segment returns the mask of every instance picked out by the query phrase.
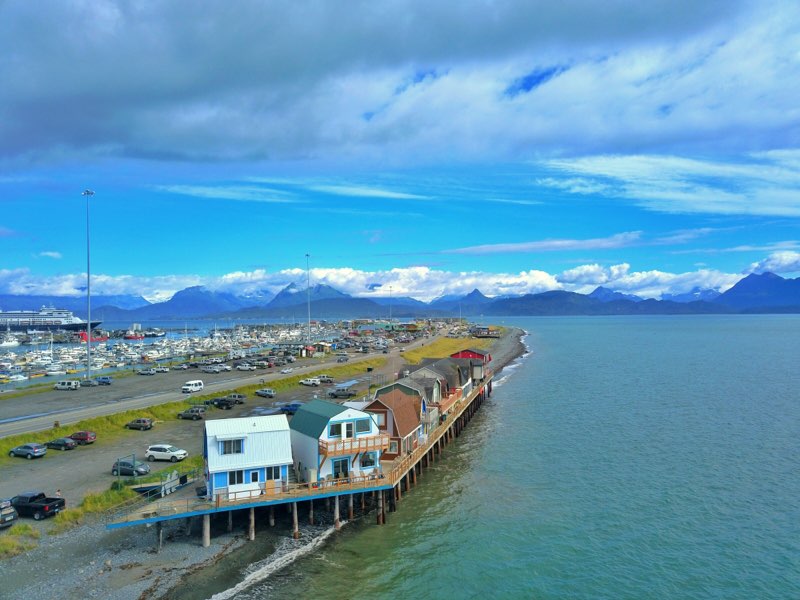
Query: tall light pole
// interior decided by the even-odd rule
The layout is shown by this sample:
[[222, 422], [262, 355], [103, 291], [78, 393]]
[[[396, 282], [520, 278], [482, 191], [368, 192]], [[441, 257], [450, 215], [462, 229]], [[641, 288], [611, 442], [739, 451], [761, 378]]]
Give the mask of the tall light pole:
[[308, 313], [307, 330], [307, 346], [311, 341], [311, 329], [310, 318], [311, 314], [310, 307], [310, 277], [309, 260], [310, 254], [306, 253], [305, 255], [307, 264], [307, 309]]
[[392, 317], [392, 287], [390, 284], [389, 289], [389, 320], [391, 323]]
[[86, 380], [89, 381], [91, 374], [91, 335], [92, 331], [91, 318], [91, 308], [90, 275], [90, 221], [89, 200], [94, 194], [93, 190], [86, 189], [81, 193], [86, 199], [86, 236], [87, 258], [87, 324], [86, 328], [87, 336], [87, 357]]

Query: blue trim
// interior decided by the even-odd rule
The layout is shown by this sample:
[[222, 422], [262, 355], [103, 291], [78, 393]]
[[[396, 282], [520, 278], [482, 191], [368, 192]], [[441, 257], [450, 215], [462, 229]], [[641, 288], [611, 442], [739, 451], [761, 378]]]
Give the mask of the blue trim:
[[352, 461], [350, 456], [341, 456], [331, 460], [331, 474], [334, 478], [336, 473], [334, 467], [335, 463], [343, 460], [347, 461], [347, 471], [348, 477], [352, 470], [351, 465]]

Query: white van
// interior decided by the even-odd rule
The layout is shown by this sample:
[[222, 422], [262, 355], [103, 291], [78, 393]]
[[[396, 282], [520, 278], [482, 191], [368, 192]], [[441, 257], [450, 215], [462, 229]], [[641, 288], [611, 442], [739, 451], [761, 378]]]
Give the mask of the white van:
[[202, 380], [194, 380], [190, 381], [187, 381], [182, 387], [181, 391], [184, 393], [190, 393], [204, 390], [203, 389], [204, 385]]
[[65, 380], [63, 381], [59, 381], [55, 384], [53, 389], [58, 390], [77, 390], [80, 386], [80, 382], [76, 380]]

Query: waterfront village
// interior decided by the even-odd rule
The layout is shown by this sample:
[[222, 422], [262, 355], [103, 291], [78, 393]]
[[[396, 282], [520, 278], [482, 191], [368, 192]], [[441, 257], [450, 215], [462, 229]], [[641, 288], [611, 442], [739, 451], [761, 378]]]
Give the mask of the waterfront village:
[[[439, 457], [444, 447], [457, 436], [492, 390], [492, 354], [468, 340], [501, 337], [500, 327], [472, 325], [461, 319], [432, 319], [408, 322], [364, 320], [332, 323], [317, 321], [306, 324], [245, 326], [210, 331], [206, 337], [171, 331], [145, 338], [136, 324], [120, 339], [110, 342], [102, 332], [92, 332], [92, 365], [95, 375], [150, 365], [169, 365], [190, 375], [189, 369], [219, 367], [233, 359], [235, 369], [270, 369], [304, 358], [337, 358], [336, 362], [346, 362], [361, 353], [402, 355], [404, 345], [441, 337], [452, 338], [459, 350], [444, 358], [427, 358], [416, 364], [404, 364], [388, 376], [376, 377], [365, 396], [355, 399], [354, 380], [335, 383], [324, 395], [270, 414], [203, 420], [203, 469], [164, 471], [158, 482], [133, 486], [142, 496], [117, 508], [106, 527], [113, 529], [138, 525], [156, 526], [158, 548], [163, 542], [162, 523], [185, 518], [189, 531], [194, 518], [202, 519], [203, 547], [210, 545], [210, 517], [227, 514], [230, 529], [234, 510], [249, 510], [249, 539], [255, 539], [255, 509], [269, 509], [269, 523], [274, 526], [274, 508], [284, 504], [292, 511], [294, 536], [298, 537], [298, 502], [308, 507], [309, 522], [314, 523], [314, 501], [323, 499], [338, 529], [340, 522], [340, 498], [347, 500], [347, 517], [352, 520], [357, 497], [365, 513], [368, 505], [377, 512], [377, 523], [382, 524], [403, 494], [416, 484], [417, 475]], [[61, 347], [51, 341], [45, 348], [29, 347], [0, 355], [0, 367], [8, 375], [45, 371], [44, 377], [65, 375], [70, 364], [80, 388], [85, 384], [86, 339]], [[321, 383], [313, 375], [298, 383], [317, 386]], [[196, 407], [195, 419], [207, 417], [202, 403]]]

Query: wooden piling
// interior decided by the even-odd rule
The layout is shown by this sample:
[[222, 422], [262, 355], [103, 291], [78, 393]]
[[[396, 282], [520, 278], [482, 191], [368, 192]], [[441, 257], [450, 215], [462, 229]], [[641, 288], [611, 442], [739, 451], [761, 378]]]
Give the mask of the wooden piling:
[[275, 525], [274, 506], [271, 505], [269, 508], [269, 525], [270, 527], [274, 527]]
[[233, 529], [233, 511], [227, 511], [228, 522], [227, 525], [227, 530], [230, 534], [231, 533]]
[[249, 517], [248, 538], [251, 542], [255, 540], [255, 510], [253, 506], [249, 510]]
[[157, 553], [161, 551], [163, 544], [163, 522], [159, 521], [156, 523], [157, 543]]
[[293, 520], [293, 539], [299, 539], [300, 533], [299, 535], [298, 513], [297, 506], [297, 502], [291, 502], [291, 508]]
[[352, 521], [354, 518], [354, 501], [353, 494], [352, 493], [348, 495], [348, 521]]
[[361, 494], [361, 508], [362, 514], [365, 513], [366, 509], [366, 501], [365, 494], [363, 491]]
[[379, 491], [378, 496], [377, 524], [382, 526], [385, 522], [384, 513], [384, 496], [383, 491]]
[[202, 543], [203, 547], [210, 547], [210, 514], [203, 514], [203, 524]]
[[185, 521], [186, 525], [186, 533], [187, 537], [191, 535], [192, 523], [192, 517], [187, 517]]
[[312, 498], [309, 502], [309, 523], [310, 525], [314, 525], [314, 501]]
[[334, 526], [336, 530], [339, 530], [341, 526], [340, 522], [339, 501], [339, 497], [338, 495], [334, 497]]

